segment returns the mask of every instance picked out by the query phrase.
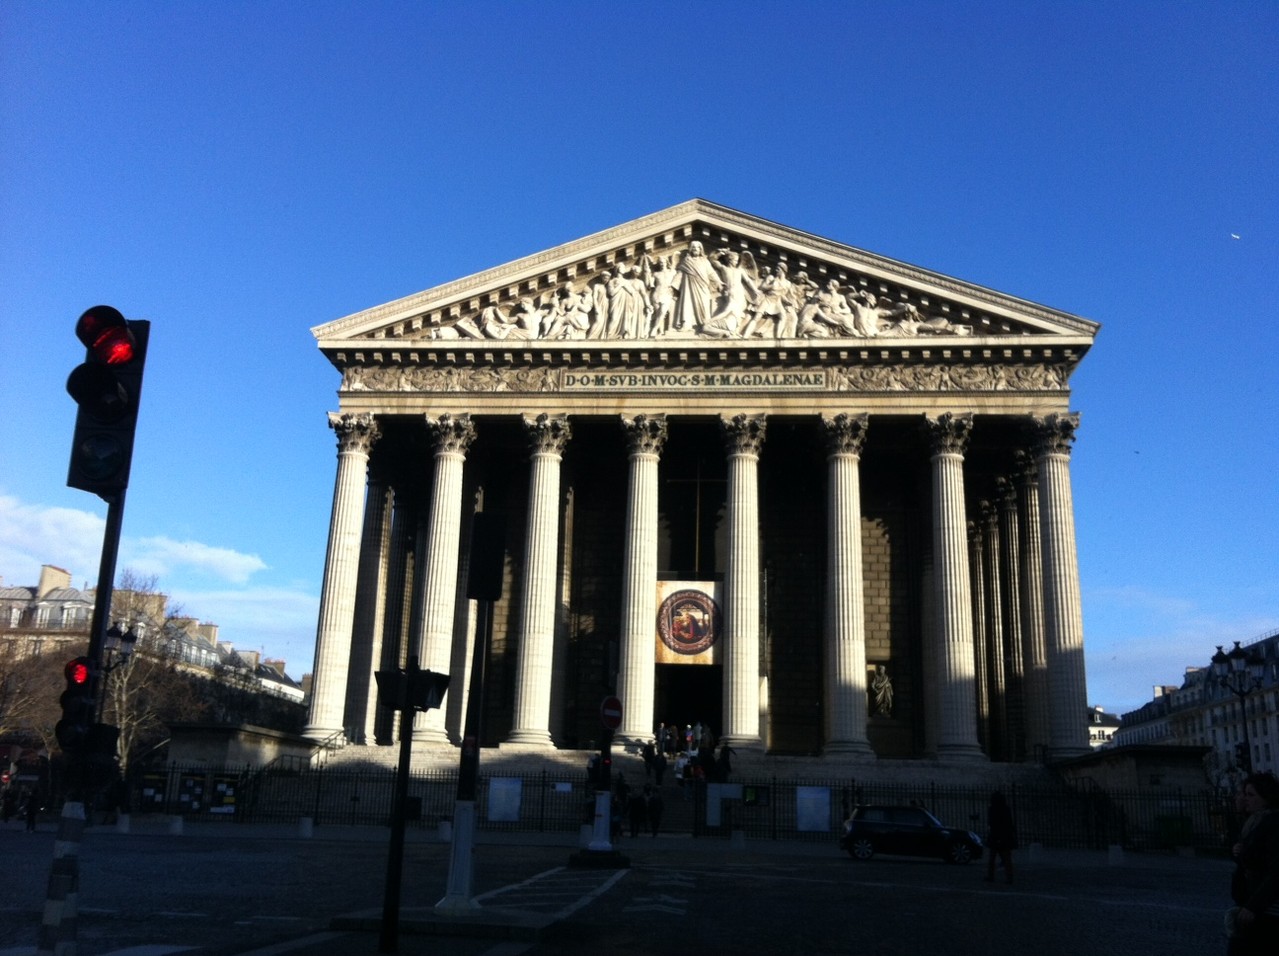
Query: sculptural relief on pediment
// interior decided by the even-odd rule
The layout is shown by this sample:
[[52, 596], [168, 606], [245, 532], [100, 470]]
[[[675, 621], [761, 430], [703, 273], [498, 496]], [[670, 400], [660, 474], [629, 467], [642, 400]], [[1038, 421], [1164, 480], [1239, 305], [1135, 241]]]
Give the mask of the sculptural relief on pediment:
[[829, 263], [759, 246], [753, 253], [747, 243], [726, 237], [717, 246], [698, 238], [656, 250], [630, 248], [617, 255], [597, 256], [553, 274], [478, 295], [369, 337], [423, 341], [550, 342], [654, 341], [679, 339], [767, 341], [947, 337], [1042, 334], [1044, 330], [968, 308]]

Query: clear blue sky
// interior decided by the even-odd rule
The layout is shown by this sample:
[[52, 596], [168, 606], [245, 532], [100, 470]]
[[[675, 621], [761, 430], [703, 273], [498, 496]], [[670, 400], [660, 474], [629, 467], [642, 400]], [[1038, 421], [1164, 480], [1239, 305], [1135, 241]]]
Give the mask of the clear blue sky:
[[1279, 70], [1279, 6], [1272, 2], [750, 3], [57, 3], [10, 0], [0, 6], [0, 402], [0, 573], [7, 584], [34, 584], [41, 562], [68, 568], [79, 583], [96, 579], [104, 505], [64, 485], [74, 409], [63, 382], [83, 354], [72, 332], [80, 311], [102, 301], [152, 323], [152, 341], [120, 565], [151, 574], [194, 616], [220, 623], [224, 640], [286, 658], [294, 676], [310, 669], [336, 452], [324, 414], [335, 407], [338, 376], [316, 351], [310, 327], [698, 197], [1095, 320], [1104, 328], [1071, 385], [1083, 422], [1072, 460], [1091, 702], [1126, 711], [1210, 656], [1213, 645], [1279, 628], [1279, 362]]

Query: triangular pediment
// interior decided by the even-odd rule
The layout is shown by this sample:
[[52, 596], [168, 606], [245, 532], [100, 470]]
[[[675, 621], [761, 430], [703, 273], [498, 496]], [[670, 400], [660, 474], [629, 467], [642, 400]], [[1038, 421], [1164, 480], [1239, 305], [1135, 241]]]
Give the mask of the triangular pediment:
[[832, 344], [861, 347], [933, 344], [1066, 347], [1077, 361], [1096, 335], [1097, 323], [699, 200], [693, 200], [620, 226], [313, 328], [322, 350], [341, 368], [351, 350], [397, 348], [419, 352], [460, 347], [553, 347], [572, 350], [651, 345], [749, 345], [752, 349]]

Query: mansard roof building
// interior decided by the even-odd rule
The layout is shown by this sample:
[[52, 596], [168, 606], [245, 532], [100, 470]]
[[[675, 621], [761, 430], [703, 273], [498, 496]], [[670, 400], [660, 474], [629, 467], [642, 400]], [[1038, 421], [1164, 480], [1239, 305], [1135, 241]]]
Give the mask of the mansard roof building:
[[339, 373], [336, 483], [322, 593], [308, 735], [386, 745], [396, 736], [386, 711], [375, 707], [374, 672], [408, 662], [451, 676], [443, 707], [417, 715], [413, 740], [438, 745], [461, 743], [473, 661], [484, 661], [481, 744], [515, 749], [584, 748], [600, 736], [600, 698], [615, 693], [622, 705], [618, 736], [632, 744], [652, 739], [659, 724], [702, 724], [737, 750], [859, 759], [928, 757], [948, 761], [1044, 761], [1088, 753], [1082, 626], [1069, 462], [1078, 423], [1068, 382], [1099, 330], [1095, 322], [696, 199], [585, 238], [316, 327], [319, 349]]

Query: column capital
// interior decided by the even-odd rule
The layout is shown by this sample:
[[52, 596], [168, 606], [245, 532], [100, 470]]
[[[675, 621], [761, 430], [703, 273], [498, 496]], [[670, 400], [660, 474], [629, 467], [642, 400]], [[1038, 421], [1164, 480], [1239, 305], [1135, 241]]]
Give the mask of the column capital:
[[841, 413], [834, 416], [821, 415], [821, 420], [825, 433], [829, 456], [848, 455], [860, 457], [868, 429], [869, 415], [864, 413], [855, 415]]
[[523, 421], [530, 443], [531, 454], [550, 454], [561, 456], [571, 435], [571, 430], [568, 417], [564, 415], [553, 416], [543, 413], [534, 419], [524, 416]]
[[1003, 476], [995, 477], [995, 497], [1003, 509], [1016, 508], [1018, 495], [1015, 482], [1010, 478]]
[[374, 415], [370, 413], [329, 413], [328, 419], [330, 427], [334, 429], [337, 436], [339, 453], [357, 451], [368, 454], [380, 434]]
[[1038, 469], [1036, 459], [1026, 450], [1015, 450], [1014, 455], [1013, 475], [1017, 484], [1026, 487], [1037, 487], [1038, 477]]
[[454, 416], [446, 413], [436, 418], [425, 416], [428, 432], [435, 444], [437, 453], [452, 453], [465, 456], [476, 435], [474, 424], [469, 414]]
[[947, 411], [935, 417], [924, 416], [934, 455], [949, 454], [963, 455], [966, 450], [973, 424], [974, 415], [970, 412], [955, 414]]
[[626, 436], [630, 453], [634, 455], [641, 454], [660, 455], [667, 439], [668, 429], [666, 415], [652, 416], [641, 414], [632, 419], [621, 416], [621, 424]]
[[971, 546], [980, 547], [984, 537], [983, 527], [982, 524], [974, 520], [967, 520], [966, 525], [967, 536]]
[[1080, 421], [1080, 414], [1075, 412], [1062, 414], [1056, 413], [1034, 419], [1035, 452], [1037, 457], [1041, 458], [1047, 455], [1054, 454], [1069, 456]]
[[764, 440], [766, 428], [766, 415], [752, 415], [740, 414], [730, 418], [720, 415], [720, 431], [730, 454], [742, 454], [758, 456]]

